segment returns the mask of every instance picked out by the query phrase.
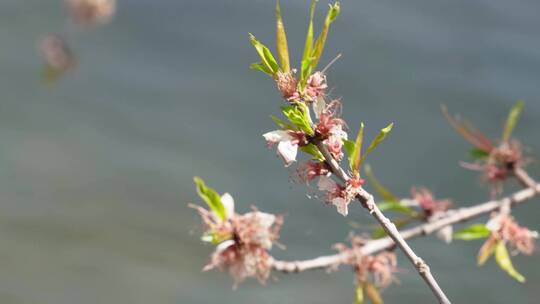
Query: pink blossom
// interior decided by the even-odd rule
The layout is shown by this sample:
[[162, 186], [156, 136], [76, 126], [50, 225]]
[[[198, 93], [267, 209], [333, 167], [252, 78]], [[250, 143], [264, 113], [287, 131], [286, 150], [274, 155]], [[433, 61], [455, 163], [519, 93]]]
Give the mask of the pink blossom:
[[315, 126], [315, 132], [318, 137], [323, 140], [328, 138], [333, 135], [342, 138], [346, 139], [347, 135], [344, 129], [346, 126], [345, 121], [337, 117], [337, 107], [339, 107], [339, 101], [334, 101], [327, 105], [324, 104], [324, 100], [319, 99], [323, 101], [314, 103], [314, 109], [316, 113], [316, 116], [319, 120]]
[[326, 164], [323, 162], [309, 161], [301, 165], [297, 170], [297, 182], [309, 182], [319, 176], [325, 176], [329, 174], [329, 171]]
[[513, 248], [516, 251], [526, 255], [531, 255], [535, 248], [535, 241], [538, 237], [538, 233], [536, 231], [532, 231], [525, 227], [518, 225], [513, 218], [507, 215], [500, 214], [492, 218], [486, 225], [492, 232], [491, 238], [498, 240], [507, 241]]
[[325, 92], [327, 88], [326, 80], [326, 76], [321, 72], [315, 72], [309, 77], [307, 81], [305, 90], [305, 94], [308, 100], [313, 101], [318, 97], [320, 96], [324, 96]]
[[331, 136], [324, 142], [328, 150], [332, 156], [335, 160], [340, 161], [343, 157], [342, 146], [343, 148], [343, 140], [341, 137], [335, 136]]
[[324, 143], [335, 160], [341, 160], [343, 156], [342, 147], [343, 149], [343, 140], [348, 139], [347, 133], [343, 130], [346, 126], [344, 121], [337, 117], [337, 110], [341, 104], [336, 99], [326, 106], [324, 99], [318, 98], [313, 105], [316, 116], [319, 120], [315, 126], [315, 135]]
[[345, 216], [348, 214], [348, 206], [350, 203], [358, 194], [361, 186], [364, 182], [364, 180], [357, 178], [352, 178], [348, 180], [344, 186], [339, 185], [335, 182], [328, 176], [321, 176], [318, 183], [318, 187], [320, 191], [325, 192], [326, 196], [326, 201], [337, 207], [337, 212]]
[[425, 213], [428, 218], [438, 213], [446, 211], [450, 208], [452, 204], [449, 200], [436, 200], [431, 192], [427, 188], [423, 188], [417, 189], [414, 186], [411, 190], [412, 199], [418, 203], [420, 207]]

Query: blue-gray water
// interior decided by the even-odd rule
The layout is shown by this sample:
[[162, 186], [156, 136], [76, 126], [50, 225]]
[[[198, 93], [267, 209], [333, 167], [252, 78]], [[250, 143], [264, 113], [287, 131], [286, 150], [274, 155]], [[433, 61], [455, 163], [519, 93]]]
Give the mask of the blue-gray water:
[[[41, 63], [36, 54], [36, 43], [41, 35], [62, 30], [66, 23], [60, 0], [1, 0], [0, 5], [0, 233], [0, 303], [53, 303], [351, 303], [353, 292], [353, 275], [347, 268], [329, 275], [323, 271], [278, 276], [264, 287], [250, 280], [234, 292], [226, 274], [200, 272], [212, 249], [199, 242], [200, 222], [193, 210], [186, 208], [187, 202], [197, 202], [191, 177], [198, 174], [220, 191], [233, 193], [239, 211], [247, 211], [253, 203], [264, 211], [287, 214], [281, 241], [288, 249], [272, 251], [277, 258], [296, 259], [331, 253], [330, 245], [344, 240], [354, 221], [367, 229], [375, 223], [357, 206], [346, 219], [319, 202], [307, 199], [305, 187], [288, 183], [288, 174], [272, 151], [267, 150], [260, 135], [273, 127], [268, 115], [276, 114], [281, 103], [270, 80], [246, 67], [257, 58], [246, 37], [249, 31], [265, 42], [273, 40], [272, 0], [239, 1], [120, 0], [118, 14], [112, 23], [95, 31], [72, 32], [72, 44], [81, 61], [77, 69], [52, 89], [41, 85], [38, 75]], [[342, 13], [332, 29], [324, 62], [341, 52], [344, 56], [330, 69], [329, 80], [334, 96], [344, 98], [344, 115], [353, 129], [365, 120], [369, 135], [393, 120], [396, 128], [370, 161], [378, 176], [396, 192], [406, 196], [411, 185], [428, 185], [438, 196], [452, 198], [459, 207], [488, 198], [487, 189], [480, 186], [477, 175], [457, 166], [469, 146], [444, 122], [438, 106], [445, 102], [453, 112], [463, 113], [488, 134], [497, 138], [509, 107], [518, 99], [526, 100], [526, 110], [514, 134], [527, 144], [536, 160], [540, 154], [538, 131], [540, 127], [540, 2], [533, 0], [511, 1], [499, 0], [449, 1], [427, 0], [344, 0]], [[516, 266], [529, 280], [523, 286], [510, 279], [492, 263], [482, 268], [475, 267], [475, 255], [480, 243], [457, 242], [449, 246], [431, 238], [412, 241], [412, 246], [430, 263], [443, 288], [456, 303], [538, 303], [540, 279], [540, 255], [514, 258]], [[383, 293], [388, 303], [433, 303], [430, 291], [402, 258], [399, 286], [393, 286]], [[307, 20], [307, 1], [283, 1], [283, 10], [292, 50], [299, 55]], [[520, 222], [539, 230], [540, 199], [514, 210]], [[539, 165], [530, 165], [531, 175], [540, 178]], [[320, 0], [319, 24], [327, 1]]]

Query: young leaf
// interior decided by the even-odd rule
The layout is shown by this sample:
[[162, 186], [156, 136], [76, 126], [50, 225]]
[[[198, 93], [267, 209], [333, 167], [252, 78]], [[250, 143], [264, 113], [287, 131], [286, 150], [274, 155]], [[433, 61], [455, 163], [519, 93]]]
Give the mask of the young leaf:
[[377, 205], [382, 212], [387, 211], [392, 211], [404, 214], [414, 216], [412, 215], [416, 215], [416, 211], [415, 211], [411, 208], [402, 204], [398, 201], [383, 201], [378, 203], [377, 204]]
[[390, 123], [388, 126], [380, 130], [379, 134], [376, 137], [370, 144], [365, 153], [361, 156], [360, 163], [360, 164], [364, 161], [368, 154], [369, 154], [384, 140], [388, 133], [392, 130], [393, 126], [393, 123]]
[[[261, 64], [266, 68], [263, 70], [267, 70], [272, 72], [272, 75], [274, 75], [279, 71], [279, 67], [277, 63], [270, 50], [264, 45], [255, 38], [255, 36], [250, 33], [249, 36], [250, 41], [256, 50], [259, 55], [261, 59]], [[256, 68], [252, 64], [252, 68]], [[258, 67], [255, 69], [259, 69]]]
[[359, 284], [358, 284], [356, 288], [355, 297], [355, 299], [354, 304], [363, 304], [364, 302], [364, 297], [363, 286]]
[[495, 251], [495, 257], [496, 261], [500, 268], [506, 272], [520, 283], [524, 283], [526, 279], [513, 267], [509, 254], [504, 241], [498, 241]]
[[469, 155], [475, 160], [483, 160], [489, 157], [489, 153], [481, 149], [475, 148], [474, 148], [469, 151]]
[[281, 14], [280, 1], [276, 0], [276, 40], [278, 57], [280, 61], [283, 72], [289, 72], [290, 68], [288, 47], [285, 29], [284, 26]]
[[309, 135], [313, 135], [314, 133], [308, 118], [304, 107], [304, 112], [296, 106], [282, 106], [281, 109], [283, 114], [288, 118], [291, 123]]
[[226, 212], [221, 200], [220, 196], [214, 189], [207, 187], [205, 183], [202, 179], [198, 177], [194, 177], [194, 181], [196, 185], [198, 195], [205, 201], [210, 209], [219, 219], [224, 220], [226, 217]]
[[350, 167], [353, 173], [359, 174], [359, 170], [361, 163], [361, 153], [363, 141], [364, 129], [364, 123], [362, 122], [356, 139], [352, 156], [349, 156], [349, 161]]
[[293, 127], [275, 116], [271, 115], [273, 116], [270, 116], [274, 123], [281, 129], [287, 129], [285, 130], [293, 129]]
[[349, 161], [350, 161], [354, 151], [355, 142], [352, 141], [347, 139], [342, 139], [343, 143], [343, 148], [344, 148], [346, 152], [349, 157]]
[[332, 5], [330, 5], [321, 32], [318, 37], [313, 48], [312, 52], [311, 57], [313, 57], [313, 61], [311, 65], [311, 70], [315, 70], [321, 56], [323, 52], [326, 40], [331, 23], [334, 21], [339, 14], [340, 10], [340, 6], [339, 2], [336, 2]]
[[396, 202], [400, 199], [396, 196], [385, 187], [377, 180], [372, 171], [371, 166], [367, 165], [366, 165], [364, 170], [367, 178], [368, 180], [383, 199], [387, 201], [392, 201]]
[[489, 238], [482, 246], [479, 251], [477, 258], [477, 262], [478, 266], [482, 266], [489, 258], [494, 252], [498, 241], [494, 238]]
[[269, 69], [266, 65], [261, 62], [257, 62], [259, 63], [254, 63], [250, 65], [250, 69], [257, 70], [258, 70], [271, 76], [273, 76], [273, 71]]
[[466, 228], [454, 233], [453, 238], [455, 239], [464, 240], [466, 241], [480, 239], [489, 237], [491, 235], [491, 231], [483, 224], [475, 224]]
[[323, 161], [324, 161], [324, 157], [317, 147], [311, 143], [308, 144], [301, 147], [300, 146], [300, 150], [308, 154], [312, 155], [314, 160]]
[[518, 101], [512, 108], [510, 112], [509, 113], [503, 132], [502, 141], [506, 143], [509, 139], [522, 111], [524, 106], [524, 102], [522, 101]]
[[305, 81], [311, 72], [310, 68], [312, 63], [312, 59], [311, 55], [313, 46], [313, 37], [314, 33], [313, 25], [313, 21], [317, 0], [312, 0], [310, 7], [310, 14], [308, 28], [305, 41], [304, 50], [301, 62], [300, 84], [302, 88], [305, 84]]
[[312, 70], [311, 66], [313, 61], [313, 57], [310, 57], [303, 60], [302, 59], [301, 66], [300, 80], [299, 82], [300, 90], [302, 90], [305, 88], [308, 77], [312, 74]]
[[372, 304], [383, 304], [383, 301], [378, 289], [375, 285], [369, 282], [368, 282], [364, 284], [364, 288], [366, 296], [370, 300]]
[[450, 115], [446, 106], [441, 105], [441, 109], [445, 117], [450, 124], [464, 139], [477, 148], [484, 151], [488, 153], [493, 149], [493, 145], [489, 139], [481, 132], [475, 127], [467, 121], [463, 120], [458, 117], [454, 117]]

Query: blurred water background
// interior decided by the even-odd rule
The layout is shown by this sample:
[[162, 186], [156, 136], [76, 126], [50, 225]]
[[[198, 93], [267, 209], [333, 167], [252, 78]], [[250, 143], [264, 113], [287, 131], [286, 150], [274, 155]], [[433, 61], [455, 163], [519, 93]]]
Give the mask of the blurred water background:
[[[60, 0], [1, 0], [0, 5], [0, 219], [0, 303], [86, 304], [91, 303], [351, 303], [353, 294], [353, 274], [346, 268], [330, 275], [322, 271], [278, 276], [264, 287], [250, 280], [234, 292], [227, 274], [200, 272], [212, 249], [199, 241], [200, 219], [186, 204], [197, 201], [191, 177], [198, 174], [219, 191], [232, 193], [242, 213], [254, 204], [264, 211], [287, 214], [281, 240], [287, 250], [273, 249], [274, 256], [285, 259], [299, 259], [332, 253], [330, 245], [344, 240], [353, 227], [371, 228], [375, 223], [357, 206], [346, 219], [319, 202], [306, 198], [307, 188], [289, 183], [289, 174], [272, 151], [267, 151], [261, 135], [274, 127], [268, 115], [276, 114], [281, 103], [271, 81], [261, 74], [247, 69], [257, 58], [246, 37], [250, 31], [267, 44], [274, 39], [273, 1], [251, 0], [210, 1], [152, 0], [120, 0], [117, 17], [109, 25], [94, 31], [71, 31], [72, 46], [80, 59], [79, 68], [53, 87], [44, 86], [39, 79], [40, 62], [35, 46], [41, 35], [65, 29], [66, 20]], [[452, 198], [458, 207], [488, 199], [488, 189], [481, 186], [477, 175], [458, 166], [469, 146], [445, 123], [438, 106], [445, 102], [452, 112], [461, 112], [492, 137], [498, 137], [507, 112], [517, 99], [526, 100], [526, 110], [515, 132], [538, 160], [540, 119], [540, 2], [533, 0], [457, 0], [453, 1], [421, 0], [343, 0], [342, 14], [332, 28], [323, 64], [340, 52], [344, 56], [330, 69], [328, 78], [333, 96], [344, 98], [344, 116], [355, 131], [361, 120], [370, 136], [391, 121], [397, 123], [390, 137], [369, 160], [380, 179], [401, 195], [407, 195], [412, 184], [430, 187], [440, 198]], [[474, 259], [481, 242], [456, 242], [450, 247], [433, 238], [414, 240], [412, 245], [429, 263], [454, 303], [538, 303], [540, 276], [540, 255], [514, 258], [515, 265], [529, 280], [522, 286], [501, 272], [493, 262], [479, 269]], [[388, 303], [433, 303], [430, 292], [409, 265], [401, 258], [400, 284], [383, 292]], [[282, 1], [290, 45], [298, 62], [307, 23], [307, 0]], [[540, 199], [514, 210], [520, 222], [539, 230]], [[327, 1], [320, 0], [318, 18], [321, 23]], [[531, 175], [540, 178], [538, 162], [530, 165]]]

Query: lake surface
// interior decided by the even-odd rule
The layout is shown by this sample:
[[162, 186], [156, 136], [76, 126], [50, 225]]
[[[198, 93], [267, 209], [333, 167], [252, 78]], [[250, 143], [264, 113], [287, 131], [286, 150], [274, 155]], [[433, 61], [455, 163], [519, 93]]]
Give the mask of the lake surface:
[[[230, 192], [236, 199], [238, 212], [246, 212], [253, 204], [263, 211], [286, 214], [281, 241], [288, 249], [271, 251], [280, 259], [300, 259], [332, 253], [331, 244], [344, 241], [353, 227], [372, 228], [375, 222], [358, 206], [344, 219], [332, 209], [306, 196], [310, 189], [289, 182], [289, 173], [272, 151], [267, 150], [261, 135], [274, 127], [268, 115], [277, 114], [281, 102], [270, 80], [247, 67], [258, 58], [246, 38], [249, 31], [265, 42], [273, 41], [273, 1], [251, 0], [218, 1], [120, 0], [118, 14], [111, 24], [93, 31], [68, 30], [73, 48], [79, 58], [78, 69], [51, 88], [39, 82], [40, 59], [35, 52], [38, 38], [50, 32], [66, 32], [66, 22], [60, 0], [1, 0], [0, 5], [0, 199], [0, 302], [5, 304], [26, 303], [56, 304], [115, 303], [351, 303], [353, 294], [353, 274], [347, 267], [330, 274], [321, 271], [277, 276], [264, 287], [250, 280], [234, 292], [227, 274], [201, 272], [212, 249], [199, 241], [200, 219], [186, 203], [198, 202], [191, 179], [197, 174], [221, 192]], [[459, 168], [458, 161], [465, 159], [468, 146], [445, 122], [438, 107], [444, 102], [452, 112], [462, 113], [493, 138], [498, 137], [508, 109], [519, 99], [526, 100], [526, 110], [514, 134], [526, 144], [534, 160], [540, 155], [540, 17], [540, 2], [533, 0], [510, 1], [343, 0], [341, 15], [332, 28], [323, 64], [341, 52], [344, 56], [330, 68], [328, 79], [334, 96], [343, 98], [344, 115], [354, 132], [362, 120], [370, 137], [392, 120], [396, 124], [393, 133], [369, 160], [379, 178], [398, 194], [407, 196], [412, 185], [426, 185], [442, 198], [452, 198], [458, 207], [488, 199], [488, 189], [480, 184], [477, 174]], [[428, 261], [444, 289], [455, 303], [537, 303], [540, 292], [540, 255], [514, 258], [515, 267], [528, 278], [522, 286], [503, 274], [492, 261], [482, 268], [475, 267], [475, 256], [481, 242], [456, 242], [449, 247], [432, 237], [411, 242], [414, 249]], [[400, 286], [393, 286], [382, 294], [388, 303], [433, 303], [433, 297], [412, 268], [400, 257]], [[281, 1], [291, 46], [298, 62], [307, 22], [307, 1]], [[540, 199], [515, 209], [515, 217], [531, 228], [539, 231]], [[531, 175], [540, 178], [538, 161], [529, 165]], [[321, 0], [318, 18], [320, 24], [326, 2]]]

